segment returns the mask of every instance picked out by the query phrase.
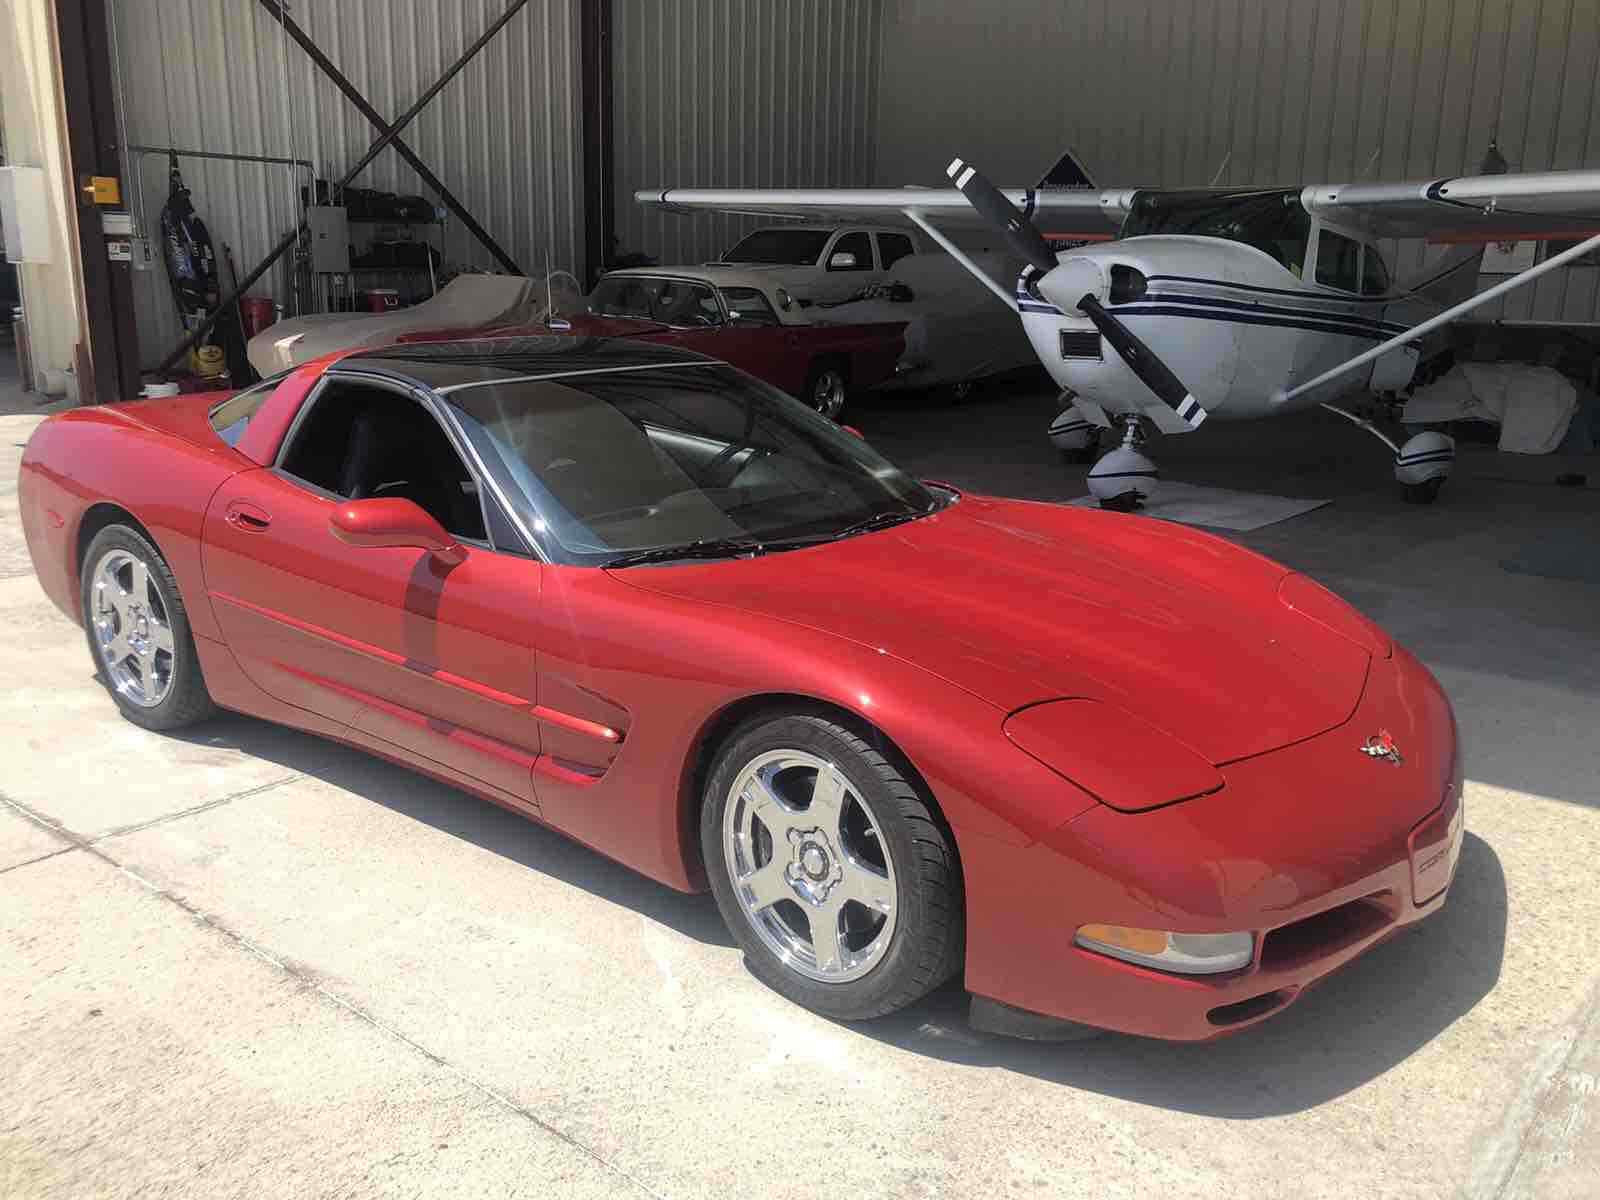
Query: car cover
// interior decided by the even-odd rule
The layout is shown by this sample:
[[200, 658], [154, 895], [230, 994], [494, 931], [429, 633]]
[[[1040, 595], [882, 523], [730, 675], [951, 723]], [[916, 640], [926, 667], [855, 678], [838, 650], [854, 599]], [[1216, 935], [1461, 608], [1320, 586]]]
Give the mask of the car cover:
[[407, 333], [438, 331], [441, 336], [485, 326], [534, 321], [543, 311], [543, 290], [525, 276], [469, 274], [458, 276], [427, 301], [415, 306], [379, 314], [341, 313], [311, 315], [281, 321], [251, 339], [248, 346], [249, 361], [264, 377], [336, 351], [391, 344]]

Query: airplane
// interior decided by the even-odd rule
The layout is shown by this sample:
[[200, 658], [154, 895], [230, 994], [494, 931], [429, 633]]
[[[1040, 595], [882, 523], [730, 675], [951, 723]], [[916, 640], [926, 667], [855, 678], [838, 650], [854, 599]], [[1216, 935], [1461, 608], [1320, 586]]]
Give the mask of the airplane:
[[[1038, 187], [1003, 191], [960, 157], [946, 169], [953, 188], [659, 189], [636, 191], [636, 202], [673, 211], [909, 222], [919, 227], [1019, 315], [1036, 353], [1069, 404], [1050, 426], [1051, 441], [1064, 450], [1092, 453], [1101, 429], [1121, 426], [1122, 445], [1101, 457], [1089, 473], [1089, 489], [1108, 508], [1134, 509], [1153, 494], [1159, 470], [1143, 452], [1146, 422], [1165, 435], [1188, 432], [1209, 418], [1245, 421], [1320, 406], [1361, 426], [1388, 446], [1405, 500], [1434, 501], [1455, 462], [1453, 438], [1427, 430], [1399, 445], [1377, 425], [1335, 402], [1356, 392], [1402, 392], [1415, 376], [1423, 340], [1472, 310], [1600, 248], [1600, 169], [1511, 174], [1493, 143], [1478, 175], [1439, 179], [1242, 189], [1096, 188], [1069, 152]], [[1484, 245], [1554, 237], [1579, 242], [1474, 296]], [[976, 227], [996, 230], [1027, 267], [1009, 289], [979, 268], [946, 232]], [[1417, 282], [1396, 286], [1376, 245], [1378, 239], [1420, 237], [1454, 244]]]

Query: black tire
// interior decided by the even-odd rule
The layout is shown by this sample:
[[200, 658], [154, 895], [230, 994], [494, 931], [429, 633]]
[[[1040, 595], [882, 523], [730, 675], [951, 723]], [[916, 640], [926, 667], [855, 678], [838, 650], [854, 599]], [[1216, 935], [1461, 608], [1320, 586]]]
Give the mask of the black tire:
[[1415, 484], [1401, 484], [1403, 501], [1412, 504], [1431, 504], [1436, 500], [1445, 481], [1445, 477], [1440, 476]]
[[848, 396], [850, 373], [848, 363], [838, 358], [824, 357], [812, 362], [803, 390], [802, 402], [832, 420], [838, 420], [844, 409]]
[[[212, 717], [216, 710], [206, 687], [182, 597], [173, 574], [157, 548], [133, 527], [114, 523], [100, 530], [90, 543], [80, 564], [80, 606], [92, 660], [124, 718], [144, 728], [157, 731], [173, 730]], [[149, 585], [156, 595], [150, 607], [165, 619], [171, 632], [172, 648], [168, 653], [169, 671], [165, 693], [154, 705], [139, 704], [118, 688], [114, 672], [97, 635], [93, 597], [96, 565], [111, 551], [121, 551], [146, 567]]]
[[[712, 889], [726, 924], [742, 948], [751, 972], [783, 996], [824, 1016], [844, 1020], [863, 1020], [886, 1015], [913, 1003], [960, 971], [964, 954], [964, 901], [960, 871], [952, 840], [936, 816], [935, 804], [896, 765], [855, 732], [823, 715], [799, 712], [760, 719], [735, 731], [717, 755], [702, 798], [701, 843]], [[845, 982], [827, 982], [810, 978], [783, 962], [762, 938], [736, 896], [725, 847], [728, 794], [739, 774], [762, 754], [794, 749], [832, 763], [847, 779], [851, 790], [867, 803], [882, 833], [883, 851], [895, 865], [895, 925], [880, 958], [865, 974]]]

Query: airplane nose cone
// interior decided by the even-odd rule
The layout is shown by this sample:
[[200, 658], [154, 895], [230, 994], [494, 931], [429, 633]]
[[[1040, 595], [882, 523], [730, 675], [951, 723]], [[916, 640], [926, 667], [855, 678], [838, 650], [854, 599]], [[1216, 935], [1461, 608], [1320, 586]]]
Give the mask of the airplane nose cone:
[[1038, 280], [1035, 287], [1039, 294], [1069, 316], [1079, 316], [1078, 303], [1087, 293], [1104, 302], [1109, 289], [1109, 280], [1101, 263], [1094, 259], [1079, 257], [1067, 257]]

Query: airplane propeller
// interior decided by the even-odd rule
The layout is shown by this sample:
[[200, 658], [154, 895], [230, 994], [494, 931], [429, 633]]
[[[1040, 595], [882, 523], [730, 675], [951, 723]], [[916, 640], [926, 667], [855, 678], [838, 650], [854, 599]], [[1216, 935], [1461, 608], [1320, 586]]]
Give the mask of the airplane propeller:
[[1026, 217], [984, 176], [960, 158], [956, 158], [948, 165], [947, 174], [968, 201], [983, 218], [999, 229], [1016, 254], [1041, 273], [1047, 273], [1057, 266], [1057, 256], [1048, 243]]
[[1075, 300], [1061, 293], [1063, 287], [1069, 287], [1076, 272], [1062, 272], [1055, 253], [1034, 225], [989, 180], [968, 163], [957, 157], [948, 165], [947, 175], [977, 212], [999, 230], [1013, 250], [1039, 273], [1031, 286], [1064, 313], [1074, 308], [1088, 318], [1149, 390], [1178, 414], [1192, 428], [1199, 428], [1208, 413], [1172, 370], [1090, 292]]

